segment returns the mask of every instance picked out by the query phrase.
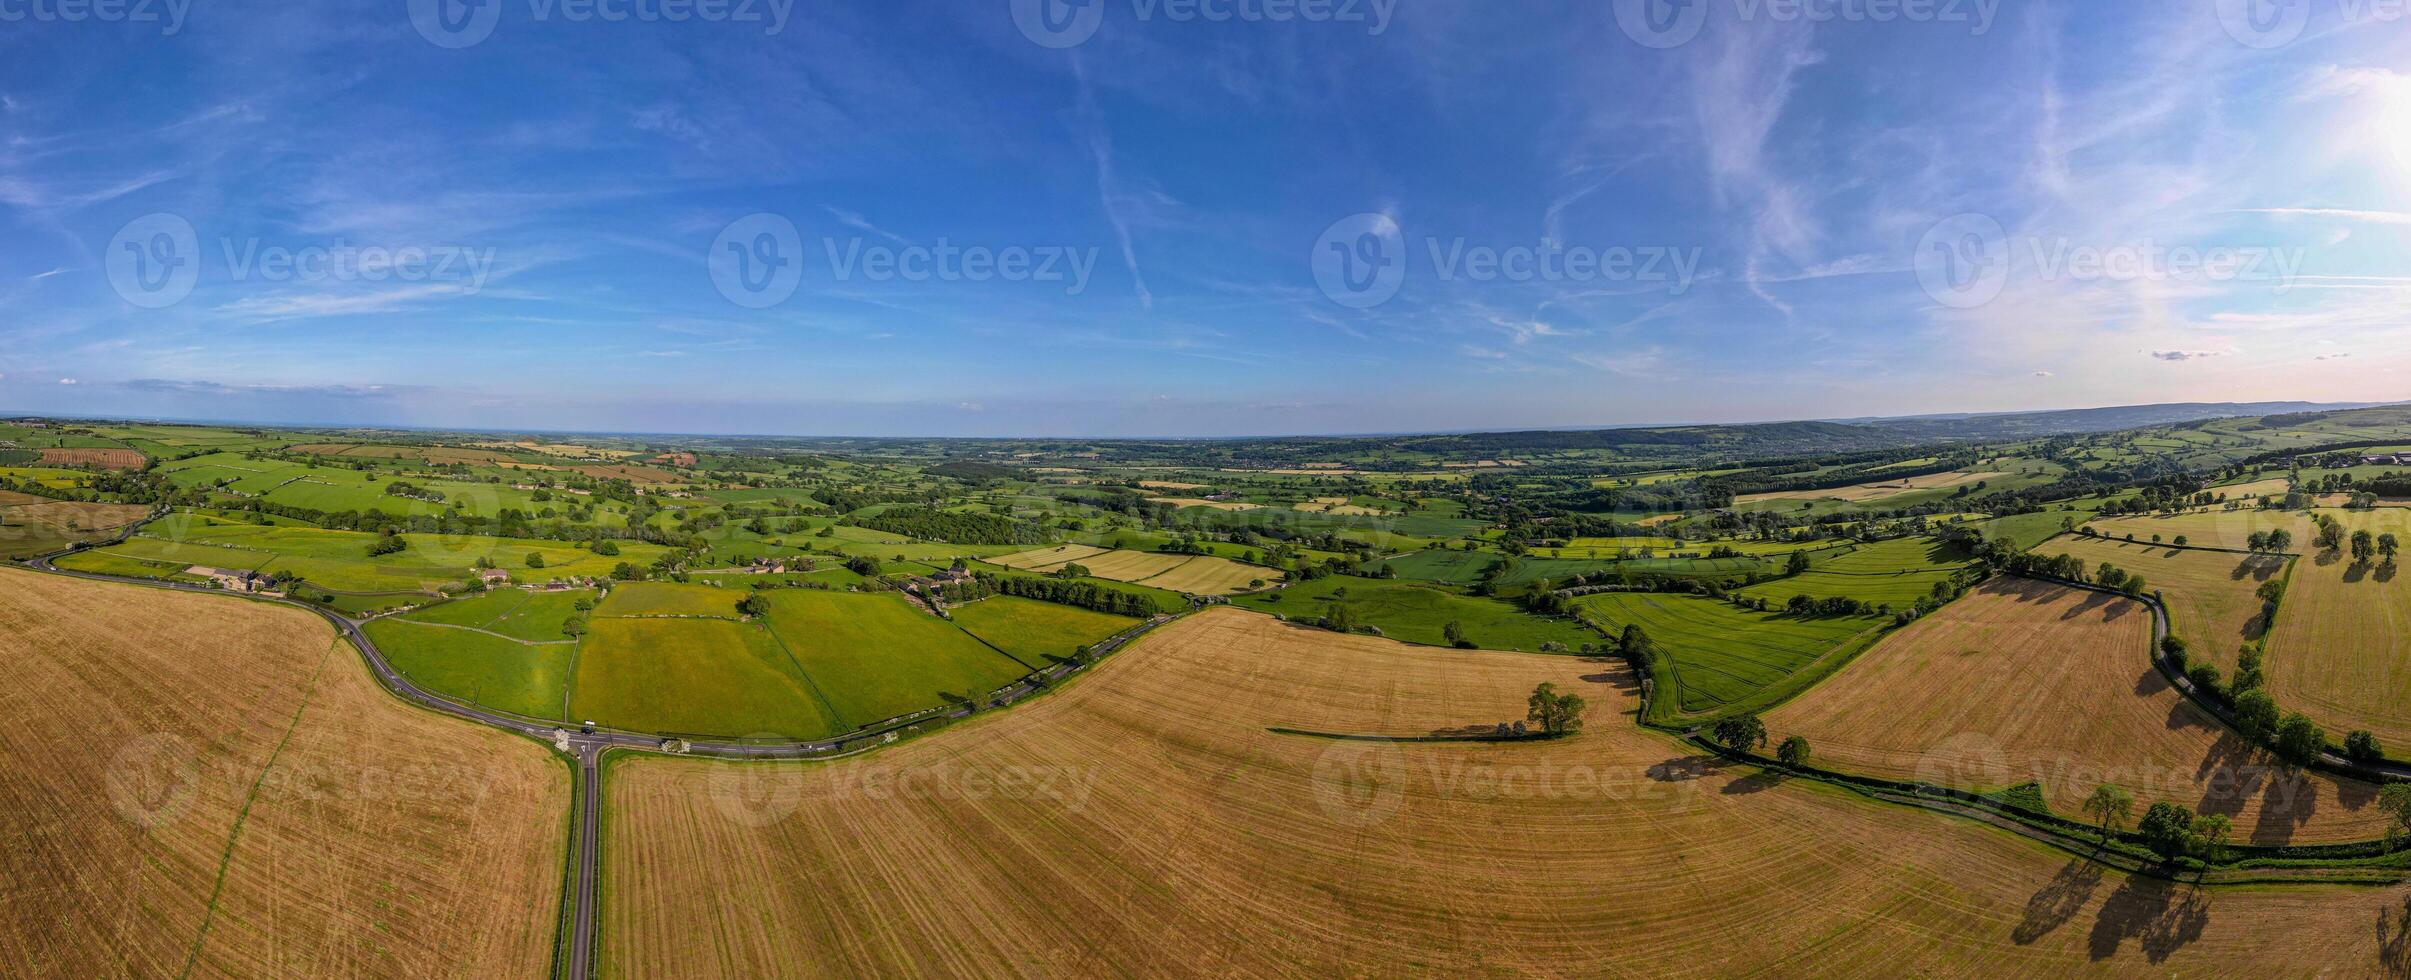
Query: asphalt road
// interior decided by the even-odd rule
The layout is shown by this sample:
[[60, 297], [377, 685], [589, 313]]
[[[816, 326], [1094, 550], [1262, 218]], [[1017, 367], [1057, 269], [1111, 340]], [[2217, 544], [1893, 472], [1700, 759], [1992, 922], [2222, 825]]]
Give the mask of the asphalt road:
[[[74, 578], [204, 594], [238, 597], [308, 609], [333, 624], [359, 651], [375, 678], [392, 694], [417, 705], [475, 723], [529, 737], [566, 753], [575, 763], [577, 812], [573, 825], [574, 876], [563, 899], [568, 906], [557, 976], [586, 980], [594, 975], [599, 856], [600, 764], [603, 754], [615, 750], [664, 752], [663, 737], [611, 731], [589, 731], [497, 713], [425, 690], [395, 670], [356, 622], [328, 609], [293, 600], [231, 593], [213, 586], [119, 577], [59, 569], [51, 561], [71, 551], [25, 561], [31, 569]], [[935, 720], [967, 717], [974, 709], [963, 707], [943, 712], [900, 718], [833, 739], [808, 742], [757, 743], [686, 740], [683, 754], [733, 759], [782, 760], [826, 758], [874, 743], [901, 729]], [[1063, 662], [998, 693], [987, 706], [1000, 708], [1031, 696], [1083, 668]], [[1175, 617], [1159, 616], [1098, 646], [1098, 658]]]

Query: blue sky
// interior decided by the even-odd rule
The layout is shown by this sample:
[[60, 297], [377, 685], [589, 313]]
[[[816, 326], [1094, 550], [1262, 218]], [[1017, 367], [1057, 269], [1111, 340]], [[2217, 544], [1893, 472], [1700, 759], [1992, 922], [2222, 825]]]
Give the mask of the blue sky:
[[1231, 435], [1750, 420], [2207, 400], [2411, 399], [2411, 24], [2364, 0], [2088, 3], [1721, 0], [1596, 2], [964, 0], [865, 3], [512, 0], [294, 4], [161, 0], [71, 22], [49, 3], [6, 0], [0, 27], [0, 411], [510, 428], [825, 434]]

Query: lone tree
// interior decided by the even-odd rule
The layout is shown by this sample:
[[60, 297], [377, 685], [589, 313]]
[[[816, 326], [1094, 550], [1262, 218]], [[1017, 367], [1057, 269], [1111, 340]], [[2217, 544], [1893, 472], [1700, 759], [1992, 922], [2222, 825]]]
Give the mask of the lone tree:
[[2390, 818], [2387, 836], [2390, 843], [2411, 834], [2411, 783], [2397, 783], [2387, 784], [2379, 794], [2378, 803], [2380, 810]]
[[2217, 813], [2198, 814], [2193, 821], [2188, 843], [2193, 852], [2206, 860], [2214, 860], [2220, 855], [2232, 831], [2232, 821], [2227, 815]]
[[2396, 535], [2391, 532], [2379, 534], [2376, 543], [2376, 547], [2385, 564], [2392, 565], [2399, 550], [2399, 543]]
[[1745, 714], [1719, 721], [1712, 729], [1712, 737], [1719, 743], [1740, 752], [1752, 752], [1763, 747], [1767, 741], [1767, 733], [1763, 722], [1754, 714]]
[[2375, 538], [2369, 531], [2359, 530], [2352, 533], [2349, 546], [2351, 555], [2356, 564], [2367, 564], [2376, 553]]
[[1528, 700], [1528, 720], [1539, 725], [1543, 734], [1550, 737], [1558, 737], [1578, 731], [1582, 723], [1581, 713], [1585, 705], [1584, 699], [1573, 693], [1558, 694], [1553, 683], [1544, 682], [1538, 686]]
[[1452, 620], [1445, 625], [1443, 631], [1444, 638], [1450, 646], [1460, 649], [1471, 649], [1475, 646], [1469, 639], [1461, 622]]
[[2131, 794], [2115, 784], [2105, 783], [2098, 787], [2083, 803], [2083, 810], [2093, 817], [2100, 828], [2105, 839], [2116, 834], [2132, 816], [2134, 801]]
[[1808, 741], [1801, 735], [1793, 735], [1788, 737], [1779, 744], [1777, 751], [1777, 759], [1786, 766], [1798, 767], [1804, 765], [1810, 757], [1810, 747]]

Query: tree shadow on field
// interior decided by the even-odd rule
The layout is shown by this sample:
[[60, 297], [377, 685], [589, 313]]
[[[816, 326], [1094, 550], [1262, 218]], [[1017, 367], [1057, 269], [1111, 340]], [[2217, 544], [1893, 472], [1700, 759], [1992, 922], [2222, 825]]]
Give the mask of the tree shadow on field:
[[2388, 976], [2399, 977], [2411, 977], [2411, 896], [2406, 896], [2397, 908], [2391, 905], [2380, 905], [2375, 922], [2375, 933], [2379, 954], [2379, 960]]
[[1729, 781], [1720, 791], [1726, 795], [1748, 795], [1777, 787], [1788, 781], [1789, 777], [1786, 773], [1762, 769], [1747, 776]]
[[2074, 917], [2091, 898], [2103, 876], [2102, 867], [2087, 859], [2077, 858], [2069, 860], [2048, 883], [2027, 900], [2021, 922], [2013, 929], [2012, 938], [2018, 945], [2028, 945], [2056, 930]]
[[2106, 593], [2087, 590], [2084, 594], [2085, 598], [2081, 603], [2065, 612], [2061, 617], [2063, 621], [2076, 619], [2089, 612], [2107, 607], [2122, 608], [2113, 606], [2120, 601], [2118, 597]]
[[2333, 565], [2343, 560], [2343, 553], [2336, 549], [2327, 549], [2317, 553], [2313, 560], [2316, 565], [2323, 568]]
[[2208, 894], [2200, 889], [2152, 878], [2129, 877], [2103, 902], [2089, 937], [2089, 957], [2096, 962], [2114, 958], [2127, 939], [2136, 938], [2147, 960], [2155, 965], [2165, 962], [2173, 953], [2202, 936], [2209, 919]]
[[1591, 657], [1580, 660], [1587, 665], [1595, 665], [1601, 668], [1598, 672], [1582, 675], [1577, 679], [1585, 683], [1609, 684], [1619, 693], [1637, 696], [1640, 692], [1640, 679], [1625, 661], [1613, 658]]
[[[2259, 772], [2258, 792], [2261, 798], [2256, 823], [2248, 838], [2251, 843], [2267, 846], [2281, 846], [2291, 843], [2295, 835], [2316, 817], [2319, 805], [2319, 788], [2323, 783], [2304, 773], [2264, 767]], [[2341, 786], [2346, 782], [2338, 779], [2333, 785]]]
[[2386, 561], [2378, 566], [2373, 577], [2375, 581], [2382, 584], [2391, 582], [2395, 577], [2398, 571], [2398, 565], [2391, 561]]
[[1645, 771], [1648, 778], [1658, 782], [1677, 783], [1698, 780], [1721, 771], [1720, 759], [1705, 755], [1694, 755], [1664, 761], [1650, 767]]
[[2281, 556], [2265, 555], [2255, 555], [2243, 559], [2231, 573], [2231, 580], [2241, 581], [2248, 578], [2257, 583], [2264, 583], [2272, 578], [2284, 568], [2284, 560]]

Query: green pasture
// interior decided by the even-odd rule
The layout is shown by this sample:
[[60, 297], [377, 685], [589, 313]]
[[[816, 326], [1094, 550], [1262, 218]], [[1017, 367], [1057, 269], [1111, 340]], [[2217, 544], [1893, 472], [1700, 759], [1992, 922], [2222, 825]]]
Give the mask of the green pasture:
[[1429, 645], [1446, 645], [1445, 628], [1451, 622], [1460, 623], [1471, 642], [1485, 649], [1535, 651], [1548, 642], [1562, 643], [1571, 650], [1600, 642], [1603, 637], [1576, 622], [1531, 615], [1502, 600], [1462, 595], [1426, 584], [1345, 576], [1329, 576], [1269, 592], [1237, 597], [1232, 601], [1238, 607], [1300, 619], [1322, 618], [1333, 604], [1346, 605], [1362, 623], [1378, 628], [1389, 638]]
[[1803, 675], [1803, 669], [1845, 646], [1850, 654], [1872, 643], [1888, 622], [1880, 617], [1803, 617], [1744, 609], [1727, 601], [1696, 596], [1652, 593], [1604, 593], [1577, 598], [1576, 608], [1612, 636], [1620, 636], [1625, 627], [1639, 625], [1660, 652], [1651, 672], [1658, 685], [1651, 720], [1660, 722], [1681, 714], [1703, 714], [1738, 708], [1761, 708], [1802, 689], [1823, 673]]

